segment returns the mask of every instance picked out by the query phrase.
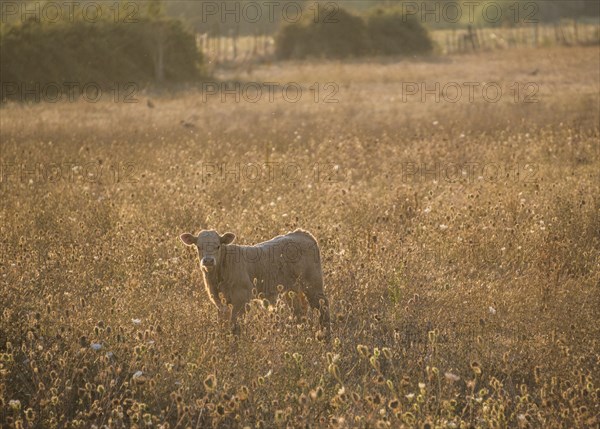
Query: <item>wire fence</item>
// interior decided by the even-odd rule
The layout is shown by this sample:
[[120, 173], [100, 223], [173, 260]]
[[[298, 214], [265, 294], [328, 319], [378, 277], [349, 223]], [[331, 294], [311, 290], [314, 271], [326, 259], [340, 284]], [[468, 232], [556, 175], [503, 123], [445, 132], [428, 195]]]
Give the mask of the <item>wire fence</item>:
[[[526, 47], [574, 46], [600, 44], [600, 24], [581, 23], [575, 20], [571, 20], [550, 24], [531, 24], [512, 27], [480, 28], [470, 26], [465, 29], [439, 30], [434, 30], [430, 33], [436, 47], [436, 51], [443, 55]], [[275, 54], [275, 40], [273, 36], [266, 34], [258, 34], [250, 36], [238, 36], [231, 34], [224, 36], [211, 36], [207, 33], [203, 34], [199, 33], [195, 36], [197, 44], [203, 53], [208, 64], [212, 66], [254, 64], [274, 60]]]
[[462, 30], [438, 30], [431, 33], [433, 39], [441, 53], [448, 54], [525, 47], [570, 46], [600, 44], [600, 24], [582, 24], [575, 21], [564, 21], [559, 23], [544, 25], [538, 24], [522, 25], [517, 27], [483, 28], [468, 27]]

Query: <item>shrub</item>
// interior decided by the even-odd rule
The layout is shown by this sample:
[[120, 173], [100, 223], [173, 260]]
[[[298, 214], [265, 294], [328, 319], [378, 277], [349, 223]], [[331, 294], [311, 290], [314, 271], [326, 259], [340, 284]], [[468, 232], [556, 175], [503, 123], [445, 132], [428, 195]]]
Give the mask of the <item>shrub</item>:
[[2, 61], [0, 65], [0, 75], [3, 81], [1, 98], [10, 97], [7, 90], [9, 83], [22, 85], [30, 89], [52, 84], [62, 85], [68, 82], [76, 82], [81, 85], [92, 82], [103, 88], [120, 83], [133, 82], [144, 85], [156, 82], [158, 50], [161, 42], [163, 50], [163, 80], [167, 83], [176, 83], [198, 79], [201, 75], [202, 56], [196, 47], [194, 36], [186, 32], [179, 21], [143, 19], [133, 24], [125, 25], [108, 21], [102, 21], [94, 23], [81, 22], [47, 23], [31, 21], [5, 28], [0, 37], [0, 49], [2, 53]]
[[406, 55], [428, 53], [432, 51], [433, 45], [431, 40], [427, 31], [414, 16], [405, 16], [398, 12], [387, 13], [382, 10], [379, 10], [368, 18], [367, 25], [368, 36], [371, 44], [372, 52], [377, 55]]
[[386, 12], [379, 10], [365, 20], [340, 9], [333, 19], [337, 22], [329, 22], [308, 20], [288, 25], [282, 28], [276, 38], [276, 54], [279, 59], [303, 59], [309, 57], [343, 58], [367, 55], [410, 55], [420, 53], [428, 53], [432, 51], [433, 45], [426, 29], [413, 17], [406, 17], [399, 12]]
[[312, 20], [307, 20], [285, 26], [280, 31], [276, 38], [276, 53], [278, 58], [284, 59], [314, 57], [339, 58], [355, 57], [367, 54], [370, 50], [365, 21], [361, 18], [343, 10], [339, 9], [331, 22], [327, 20], [320, 20], [316, 22]]

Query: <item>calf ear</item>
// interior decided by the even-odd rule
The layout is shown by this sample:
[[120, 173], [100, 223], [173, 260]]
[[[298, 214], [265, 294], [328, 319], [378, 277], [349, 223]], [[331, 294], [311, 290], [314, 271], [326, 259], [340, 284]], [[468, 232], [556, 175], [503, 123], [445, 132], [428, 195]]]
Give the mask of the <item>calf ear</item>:
[[181, 235], [180, 238], [182, 242], [189, 246], [192, 245], [196, 244], [197, 238], [191, 234], [187, 233], [185, 233]]
[[227, 232], [220, 237], [220, 242], [223, 244], [227, 245], [232, 243], [235, 239], [235, 234], [228, 232]]

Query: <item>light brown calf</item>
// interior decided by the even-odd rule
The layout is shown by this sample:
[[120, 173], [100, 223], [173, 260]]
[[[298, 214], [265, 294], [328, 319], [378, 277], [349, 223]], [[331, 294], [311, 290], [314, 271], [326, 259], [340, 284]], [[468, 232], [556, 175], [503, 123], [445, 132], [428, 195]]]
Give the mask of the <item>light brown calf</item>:
[[[295, 231], [252, 246], [247, 246], [231, 244], [236, 236], [230, 232], [220, 235], [215, 230], [203, 230], [197, 236], [187, 233], [180, 236], [185, 245], [196, 246], [199, 256], [206, 289], [212, 302], [222, 311], [224, 305], [232, 305], [231, 318], [234, 333], [239, 334], [238, 318], [245, 310], [252, 298], [262, 296], [271, 302], [275, 301], [280, 291], [291, 291], [304, 294], [311, 307], [320, 310], [320, 323], [328, 335], [330, 326], [328, 301], [324, 293], [320, 254], [317, 242], [310, 233], [299, 229]], [[294, 309], [297, 314], [301, 306], [295, 303]], [[256, 295], [252, 295], [255, 288]]]

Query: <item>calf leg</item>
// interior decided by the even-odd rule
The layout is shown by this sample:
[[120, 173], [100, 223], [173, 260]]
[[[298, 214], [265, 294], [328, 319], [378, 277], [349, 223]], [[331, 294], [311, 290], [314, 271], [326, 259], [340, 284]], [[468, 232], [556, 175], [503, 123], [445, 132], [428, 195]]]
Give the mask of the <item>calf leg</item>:
[[245, 313], [246, 309], [246, 305], [250, 302], [252, 294], [250, 285], [246, 285], [246, 287], [235, 288], [232, 294], [232, 309], [231, 318], [233, 334], [239, 336], [240, 334], [239, 317]]
[[[301, 323], [305, 318], [308, 307], [308, 303], [305, 294], [300, 292], [292, 291], [285, 294], [285, 299], [287, 303], [293, 311], [294, 317], [297, 322]], [[289, 295], [292, 293], [293, 297]]]
[[243, 314], [245, 311], [245, 303], [244, 305], [238, 306], [234, 306], [232, 310], [231, 317], [232, 329], [232, 333], [236, 336], [240, 336], [241, 331], [239, 323], [239, 316]]
[[307, 298], [310, 305], [313, 309], [318, 309], [320, 313], [319, 320], [322, 328], [329, 332], [330, 328], [330, 320], [329, 305], [328, 300], [322, 290], [307, 290], [306, 293]]

